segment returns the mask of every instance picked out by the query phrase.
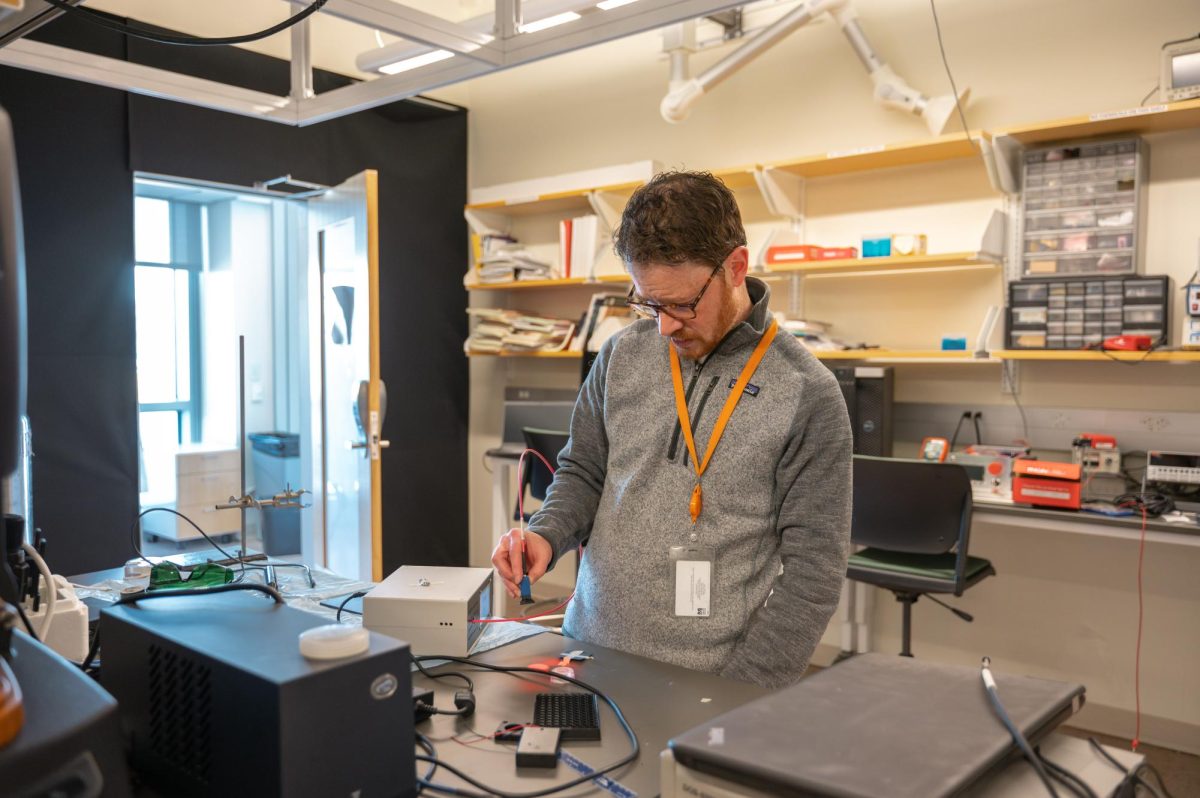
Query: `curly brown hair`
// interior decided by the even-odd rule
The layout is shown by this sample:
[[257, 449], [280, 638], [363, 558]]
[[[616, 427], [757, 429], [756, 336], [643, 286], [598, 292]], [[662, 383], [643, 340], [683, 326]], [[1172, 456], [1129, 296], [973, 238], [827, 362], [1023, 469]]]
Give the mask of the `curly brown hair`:
[[614, 250], [626, 265], [702, 263], [714, 268], [722, 264], [735, 248], [746, 244], [747, 238], [734, 196], [726, 185], [709, 172], [670, 171], [658, 174], [634, 192], [626, 206], [614, 237]]

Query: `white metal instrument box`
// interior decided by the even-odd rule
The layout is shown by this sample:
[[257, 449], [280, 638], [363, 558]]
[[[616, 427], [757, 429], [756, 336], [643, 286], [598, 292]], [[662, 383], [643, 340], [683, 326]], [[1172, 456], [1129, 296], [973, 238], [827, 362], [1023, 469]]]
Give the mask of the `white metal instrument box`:
[[486, 625], [474, 622], [489, 617], [492, 609], [492, 570], [487, 568], [420, 566], [401, 566], [363, 598], [363, 625], [370, 630], [408, 642], [413, 654], [466, 656]]

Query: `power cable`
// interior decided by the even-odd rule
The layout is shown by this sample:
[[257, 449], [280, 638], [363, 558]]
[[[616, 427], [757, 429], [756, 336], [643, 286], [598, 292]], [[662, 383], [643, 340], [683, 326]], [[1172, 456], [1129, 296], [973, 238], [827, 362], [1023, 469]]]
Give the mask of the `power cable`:
[[[555, 786], [530, 792], [518, 793], [507, 792], [484, 784], [457, 768], [443, 761], [437, 756], [427, 738], [418, 737], [418, 743], [429, 752], [428, 756], [417, 755], [416, 759], [444, 769], [482, 792], [475, 791], [431, 782], [428, 776], [417, 780], [421, 788], [467, 798], [485, 798], [492, 795], [501, 798], [539, 798], [590, 782], [597, 777], [618, 769], [636, 760], [640, 753], [640, 745], [637, 736], [614, 700], [602, 691], [578, 679], [562, 674], [553, 674], [554, 678], [573, 684], [595, 695], [606, 703], [614, 713], [631, 743], [631, 752], [616, 763]], [[533, 668], [495, 665], [463, 657], [444, 655], [413, 656], [414, 662], [427, 661], [448, 661], [492, 671], [513, 674], [529, 673], [544, 677], [550, 674]]]
[[161, 44], [189, 46], [219, 46], [249, 43], [263, 39], [288, 29], [312, 15], [328, 2], [328, 0], [315, 0], [308, 6], [294, 15], [271, 27], [253, 33], [224, 37], [203, 37], [181, 36], [161, 33], [146, 27], [119, 22], [100, 12], [80, 6], [73, 5], [69, 0], [44, 0], [48, 4], [65, 12], [77, 15], [81, 19], [96, 25], [127, 35]]
[[999, 698], [995, 682], [990, 670], [990, 658], [983, 657], [981, 667], [981, 676], [988, 696], [997, 715], [1012, 737], [1041, 780], [1047, 791], [1054, 798], [1059, 797], [1041, 760], [1033, 750], [1024, 736], [1011, 719]]
[[953, 75], [946, 55], [935, 0], [930, 0], [930, 5], [942, 61], [954, 95], [955, 104], [963, 129], [963, 133], [971, 143], [978, 153], [982, 151], [979, 145], [970, 136], [970, 132]]

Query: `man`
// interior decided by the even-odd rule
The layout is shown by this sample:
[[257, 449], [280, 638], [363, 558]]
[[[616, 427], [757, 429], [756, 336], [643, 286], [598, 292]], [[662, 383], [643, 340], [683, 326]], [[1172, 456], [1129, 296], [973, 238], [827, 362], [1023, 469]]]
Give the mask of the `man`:
[[[525, 557], [530, 579], [535, 582], [566, 552], [585, 542], [576, 591], [563, 624], [568, 635], [605, 646], [770, 687], [792, 683], [801, 676], [838, 603], [849, 547], [852, 441], [846, 408], [834, 376], [788, 333], [779, 331], [768, 308], [769, 288], [748, 275], [746, 237], [732, 192], [709, 173], [662, 173], [634, 193], [626, 207], [614, 243], [632, 278], [630, 305], [644, 317], [605, 343], [582, 387], [571, 421], [570, 437], [546, 500], [525, 531]], [[499, 542], [492, 560], [511, 595], [522, 577], [521, 533], [512, 529]]]

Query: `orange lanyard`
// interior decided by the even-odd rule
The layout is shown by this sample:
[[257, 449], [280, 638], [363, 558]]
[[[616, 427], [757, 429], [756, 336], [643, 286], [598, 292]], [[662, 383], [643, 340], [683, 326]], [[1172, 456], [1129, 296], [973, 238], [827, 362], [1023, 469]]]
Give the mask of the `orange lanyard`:
[[697, 456], [683, 384], [679, 356], [673, 345], [668, 344], [676, 408], [681, 427], [696, 474], [696, 482], [689, 504], [689, 512], [693, 525], [697, 521], [703, 506], [701, 479], [712, 457], [726, 426], [756, 369], [777, 332], [777, 323], [773, 318], [739, 376], [718, 417], [702, 461]]

